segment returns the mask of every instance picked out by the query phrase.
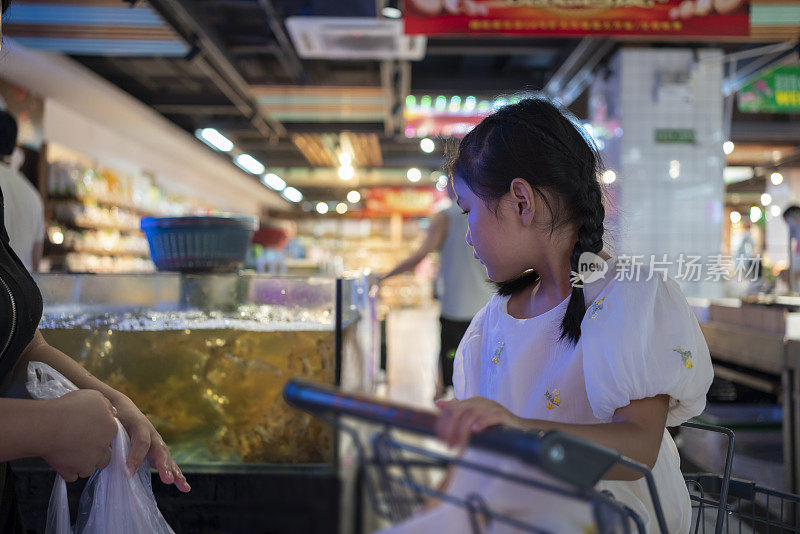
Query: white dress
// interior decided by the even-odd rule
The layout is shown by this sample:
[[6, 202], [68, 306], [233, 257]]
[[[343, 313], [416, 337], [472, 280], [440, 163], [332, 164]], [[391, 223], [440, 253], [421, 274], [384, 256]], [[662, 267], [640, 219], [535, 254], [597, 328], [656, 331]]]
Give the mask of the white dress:
[[[586, 285], [587, 310], [581, 326], [581, 339], [575, 346], [559, 340], [561, 322], [569, 299], [545, 313], [531, 319], [515, 319], [507, 313], [508, 297], [495, 296], [474, 318], [456, 354], [453, 379], [456, 398], [463, 400], [476, 395], [495, 400], [519, 417], [565, 423], [590, 424], [609, 422], [617, 409], [628, 405], [631, 401], [665, 394], [671, 396], [666, 426], [676, 426], [701, 413], [713, 376], [709, 353], [697, 321], [676, 282], [656, 276], [646, 281], [649, 274], [643, 270], [638, 281], [615, 280], [613, 264], [605, 279]], [[653, 474], [670, 533], [688, 532], [691, 520], [690, 500], [679, 467], [679, 456], [673, 440], [665, 429]], [[597, 488], [610, 490], [616, 499], [630, 507], [644, 520], [647, 532], [658, 532], [645, 479], [635, 481], [602, 481]]]

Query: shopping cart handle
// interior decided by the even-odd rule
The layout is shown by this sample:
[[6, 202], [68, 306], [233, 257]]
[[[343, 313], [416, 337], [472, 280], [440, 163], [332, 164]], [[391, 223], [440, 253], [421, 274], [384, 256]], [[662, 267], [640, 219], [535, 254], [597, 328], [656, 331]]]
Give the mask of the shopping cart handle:
[[[549, 475], [583, 489], [591, 488], [621, 459], [620, 453], [565, 433], [554, 431], [529, 432], [503, 427], [492, 427], [471, 436], [470, 446], [490, 452], [511, 456], [536, 466]], [[346, 392], [327, 386], [300, 379], [290, 379], [284, 387], [283, 394], [287, 403], [318, 416], [329, 416], [344, 415], [417, 433], [434, 436], [438, 412], [408, 407], [365, 395]]]

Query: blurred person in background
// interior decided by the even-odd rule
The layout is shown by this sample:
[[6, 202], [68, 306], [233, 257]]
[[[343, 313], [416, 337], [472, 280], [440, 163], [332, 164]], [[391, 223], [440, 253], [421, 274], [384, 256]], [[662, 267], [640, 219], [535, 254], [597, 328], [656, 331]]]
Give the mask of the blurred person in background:
[[441, 326], [439, 360], [440, 375], [437, 381], [437, 399], [452, 390], [453, 364], [457, 348], [473, 317], [486, 303], [495, 291], [488, 281], [485, 270], [479, 261], [474, 257], [472, 248], [466, 243], [467, 221], [454, 199], [452, 186], [448, 185], [448, 195], [450, 199], [446, 207], [437, 212], [432, 219], [426, 236], [421, 246], [412, 254], [380, 278], [381, 281], [416, 268], [429, 253], [440, 252], [440, 268], [439, 277], [442, 283], [440, 322]]
[[784, 210], [783, 214], [783, 218], [788, 227], [789, 233], [788, 248], [789, 254], [788, 258], [789, 264], [788, 271], [786, 274], [786, 281], [789, 288], [789, 292], [793, 294], [797, 292], [798, 288], [798, 271], [800, 271], [800, 207], [796, 205], [791, 205]]
[[[27, 178], [18, 171], [19, 162], [13, 166], [12, 161], [17, 145], [18, 124], [14, 117], [4, 109], [0, 114], [0, 183], [5, 201], [4, 223], [10, 240], [10, 245], [27, 269], [32, 272], [38, 271], [42, 254], [44, 235], [44, 206], [40, 194]], [[21, 153], [17, 150], [16, 155]]]

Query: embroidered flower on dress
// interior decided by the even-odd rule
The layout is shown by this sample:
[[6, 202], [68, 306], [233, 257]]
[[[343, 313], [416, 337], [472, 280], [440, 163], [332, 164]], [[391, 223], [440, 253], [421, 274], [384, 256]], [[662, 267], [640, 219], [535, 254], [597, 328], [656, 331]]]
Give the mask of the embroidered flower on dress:
[[560, 392], [558, 389], [554, 389], [551, 394], [548, 390], [544, 394], [547, 400], [546, 406], [548, 410], [552, 409], [557, 406], [560, 406], [561, 403]]
[[501, 341], [498, 345], [498, 348], [494, 350], [494, 355], [492, 359], [492, 363], [496, 365], [499, 363], [500, 359], [500, 355], [502, 352], [504, 348], [505, 343]]
[[689, 369], [693, 368], [693, 364], [692, 360], [693, 356], [691, 351], [685, 349], [681, 346], [677, 346], [673, 348], [673, 351], [677, 352], [681, 357], [684, 366]]
[[593, 302], [592, 309], [591, 318], [595, 318], [598, 316], [598, 312], [603, 309], [603, 301], [604, 301], [606, 297], [604, 297], [597, 300]]

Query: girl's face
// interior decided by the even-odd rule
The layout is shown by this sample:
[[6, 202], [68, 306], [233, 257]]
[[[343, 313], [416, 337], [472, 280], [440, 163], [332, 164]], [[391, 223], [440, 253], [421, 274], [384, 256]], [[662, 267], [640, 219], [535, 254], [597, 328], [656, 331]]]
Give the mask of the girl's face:
[[489, 209], [482, 199], [476, 196], [463, 180], [455, 176], [452, 184], [458, 205], [465, 212], [468, 219], [468, 230], [465, 241], [473, 248], [474, 255], [486, 268], [489, 279], [496, 282], [510, 280], [529, 268], [519, 252], [530, 247], [530, 241], [526, 245], [520, 237], [520, 230], [513, 214], [513, 203], [504, 198], [499, 200], [497, 213]]

